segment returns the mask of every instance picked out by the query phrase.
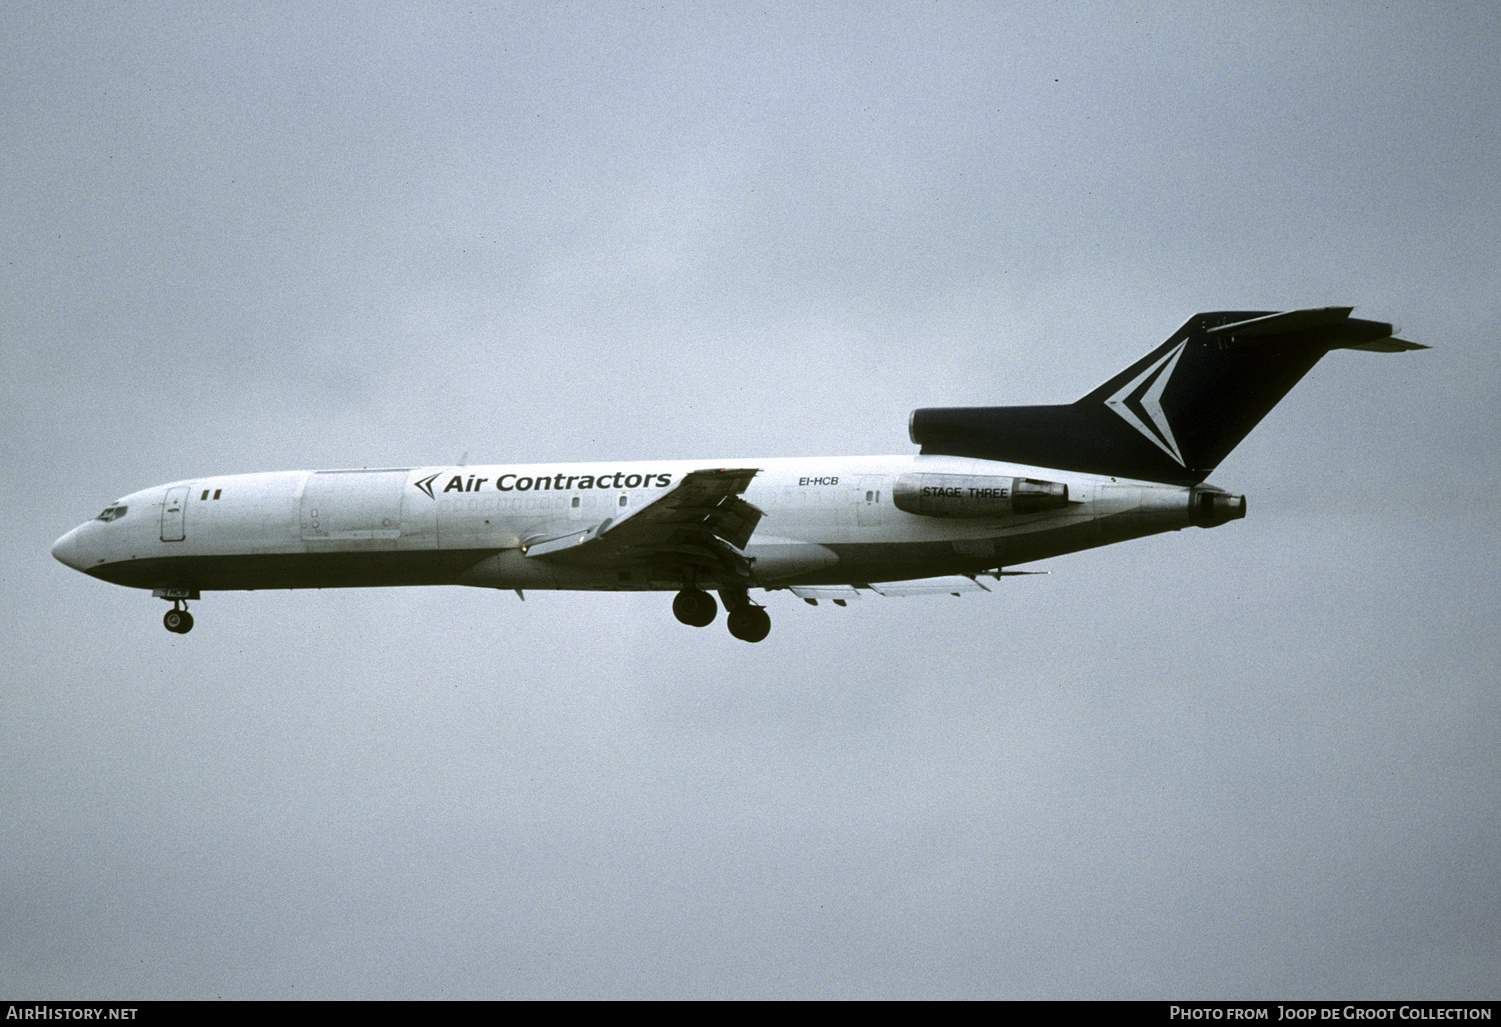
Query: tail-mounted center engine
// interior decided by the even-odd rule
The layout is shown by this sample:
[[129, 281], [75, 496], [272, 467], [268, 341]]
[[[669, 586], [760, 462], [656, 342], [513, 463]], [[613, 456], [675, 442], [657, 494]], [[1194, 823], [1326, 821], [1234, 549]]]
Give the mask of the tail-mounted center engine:
[[1233, 495], [1208, 486], [1197, 486], [1190, 490], [1190, 518], [1193, 524], [1203, 527], [1213, 527], [1227, 523], [1232, 520], [1244, 518], [1246, 514], [1246, 498], [1242, 495]]
[[898, 477], [892, 490], [893, 503], [899, 509], [915, 515], [958, 518], [992, 518], [1034, 513], [1065, 507], [1069, 502], [1067, 484], [1027, 478], [933, 474], [908, 474]]

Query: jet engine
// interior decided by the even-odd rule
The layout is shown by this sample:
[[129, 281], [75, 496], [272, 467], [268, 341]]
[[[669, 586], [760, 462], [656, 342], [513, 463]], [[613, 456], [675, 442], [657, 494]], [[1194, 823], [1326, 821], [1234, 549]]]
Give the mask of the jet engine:
[[1244, 518], [1246, 514], [1246, 498], [1242, 495], [1232, 495], [1209, 486], [1198, 486], [1190, 490], [1190, 518], [1195, 525], [1203, 527], [1213, 527], [1227, 523], [1232, 520]]
[[1034, 513], [1065, 507], [1069, 502], [1067, 484], [1027, 478], [936, 474], [908, 474], [897, 477], [892, 490], [893, 503], [899, 509], [914, 515], [959, 518], [992, 518]]

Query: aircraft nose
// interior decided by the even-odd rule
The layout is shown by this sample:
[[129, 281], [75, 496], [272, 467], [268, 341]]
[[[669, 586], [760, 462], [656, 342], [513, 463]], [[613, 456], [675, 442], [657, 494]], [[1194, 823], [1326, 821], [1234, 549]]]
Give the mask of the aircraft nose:
[[52, 555], [60, 562], [76, 570], [85, 571], [87, 567], [87, 552], [82, 537], [90, 525], [86, 523], [75, 528], [57, 540], [51, 548]]

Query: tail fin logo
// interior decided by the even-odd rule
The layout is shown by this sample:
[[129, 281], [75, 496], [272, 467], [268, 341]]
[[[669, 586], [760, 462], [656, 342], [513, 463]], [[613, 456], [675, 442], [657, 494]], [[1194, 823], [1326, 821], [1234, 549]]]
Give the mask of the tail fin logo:
[[1159, 360], [1149, 366], [1105, 401], [1108, 407], [1180, 465], [1187, 467], [1161, 404], [1162, 394], [1187, 343], [1186, 339]]

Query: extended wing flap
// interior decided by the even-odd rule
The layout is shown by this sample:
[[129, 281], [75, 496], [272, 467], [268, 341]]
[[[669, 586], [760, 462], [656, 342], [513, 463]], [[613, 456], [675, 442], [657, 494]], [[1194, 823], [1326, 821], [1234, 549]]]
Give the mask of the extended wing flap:
[[872, 583], [869, 587], [880, 595], [887, 597], [897, 597], [946, 594], [958, 595], [965, 592], [988, 592], [993, 590], [974, 578], [962, 575], [953, 575], [943, 577], [879, 583]]
[[997, 579], [1001, 577], [1050, 573], [1046, 571], [1015, 571], [995, 570], [982, 575], [955, 575], [900, 581], [861, 583], [853, 585], [792, 585], [787, 590], [806, 600], [828, 599], [843, 600], [858, 598], [866, 591], [885, 597], [902, 597], [932, 595], [958, 595], [968, 592], [994, 592], [995, 588], [978, 579], [985, 577]]

